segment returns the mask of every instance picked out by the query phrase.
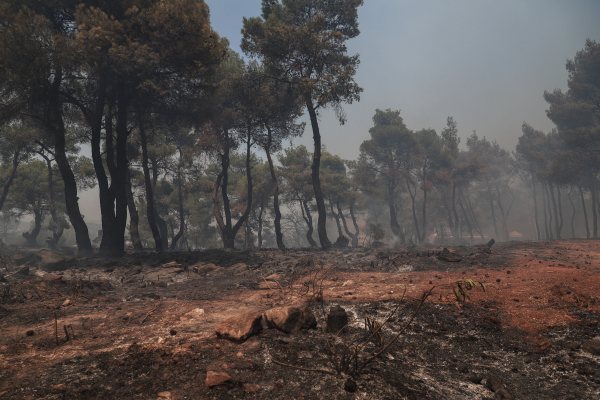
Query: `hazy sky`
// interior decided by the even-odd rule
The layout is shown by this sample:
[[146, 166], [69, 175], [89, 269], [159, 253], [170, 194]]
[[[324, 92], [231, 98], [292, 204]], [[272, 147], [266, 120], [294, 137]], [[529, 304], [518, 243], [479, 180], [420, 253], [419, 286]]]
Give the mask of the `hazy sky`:
[[[553, 127], [545, 114], [544, 90], [566, 87], [567, 75], [564, 62], [584, 46], [587, 37], [600, 42], [600, 1], [516, 0], [420, 0], [410, 1], [388, 0], [366, 0], [359, 10], [359, 27], [362, 34], [348, 42], [349, 53], [359, 53], [361, 62], [355, 80], [364, 90], [359, 103], [345, 106], [348, 117], [346, 125], [340, 126], [331, 110], [323, 114], [321, 131], [328, 150], [345, 158], [356, 158], [360, 143], [368, 138], [375, 108], [399, 110], [409, 129], [434, 128], [439, 132], [445, 126], [447, 116], [453, 116], [457, 122], [463, 143], [475, 128], [479, 135], [495, 140], [503, 147], [514, 149], [524, 120], [540, 130], [548, 131]], [[210, 8], [213, 28], [221, 35], [228, 38], [233, 49], [239, 52], [243, 17], [260, 16], [261, 0], [205, 0]], [[311, 136], [307, 129], [304, 138], [295, 142], [311, 145]]]
[[[566, 89], [567, 76], [565, 62], [583, 48], [587, 37], [600, 42], [600, 0], [423, 0], [405, 1], [393, 0], [367, 0], [359, 10], [360, 35], [348, 42], [349, 53], [359, 53], [361, 62], [355, 80], [364, 89], [360, 102], [344, 106], [349, 120], [340, 127], [332, 110], [321, 114], [321, 132], [328, 151], [347, 159], [357, 158], [360, 143], [368, 138], [375, 108], [399, 110], [409, 129], [433, 128], [440, 133], [449, 115], [456, 119], [463, 144], [473, 130], [512, 151], [521, 133], [521, 125], [525, 121], [537, 129], [547, 132], [553, 127], [545, 114], [547, 106], [543, 98], [543, 90]], [[212, 27], [221, 35], [228, 38], [233, 49], [239, 52], [243, 17], [260, 16], [261, 0], [205, 0], [210, 7]], [[82, 194], [81, 208], [88, 221], [100, 219], [96, 190]], [[312, 136], [308, 127], [303, 138], [295, 139], [295, 144], [305, 144], [312, 150]]]

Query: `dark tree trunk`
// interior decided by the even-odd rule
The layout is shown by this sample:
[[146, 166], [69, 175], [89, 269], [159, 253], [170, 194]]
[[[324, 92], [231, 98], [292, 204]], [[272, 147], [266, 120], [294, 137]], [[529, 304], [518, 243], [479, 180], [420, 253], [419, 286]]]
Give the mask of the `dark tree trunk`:
[[404, 232], [399, 224], [397, 220], [397, 214], [394, 201], [395, 193], [394, 189], [392, 184], [388, 182], [388, 198], [390, 218], [390, 223], [391, 229], [394, 235], [400, 239], [402, 246], [405, 242], [405, 236]]
[[535, 224], [537, 235], [537, 239], [541, 241], [541, 236], [538, 217], [537, 195], [536, 192], [536, 184], [533, 171], [531, 171], [532, 187], [533, 191], [534, 209], [534, 214]]
[[258, 224], [257, 241], [258, 239], [258, 249], [262, 249], [262, 231], [263, 221], [262, 217], [264, 209], [264, 202], [262, 202], [261, 201], [259, 214], [257, 218]]
[[324, 198], [321, 187], [319, 172], [320, 168], [321, 150], [321, 137], [319, 129], [317, 116], [311, 100], [309, 98], [306, 103], [310, 118], [313, 132], [314, 146], [314, 151], [313, 162], [311, 168], [312, 173], [311, 174], [315, 199], [317, 205], [318, 215], [318, 221], [317, 225], [319, 240], [322, 248], [326, 250], [330, 248], [332, 245], [328, 238], [326, 228], [326, 208]]
[[553, 186], [550, 182], [549, 187], [550, 197], [551, 199], [554, 211], [555, 229], [556, 237], [559, 241], [561, 238], [561, 231], [562, 225], [559, 221], [559, 211], [557, 207], [557, 203]]
[[10, 172], [3, 186], [2, 192], [0, 195], [0, 211], [2, 210], [3, 206], [8, 194], [10, 186], [11, 186], [15, 176], [19, 163], [19, 158], [21, 150], [20, 147], [14, 151], [12, 161], [12, 167]]
[[491, 191], [491, 187], [488, 186], [488, 194], [490, 202], [491, 211], [494, 229], [495, 231], [496, 237], [500, 238], [499, 232], [498, 230], [496, 218], [495, 213], [494, 202], [493, 197]]
[[142, 151], [142, 164], [145, 182], [146, 202], [146, 213], [155, 244], [155, 248], [157, 252], [162, 252], [164, 248], [161, 236], [155, 218], [155, 213], [153, 189], [152, 179], [150, 175], [147, 145], [147, 139], [143, 123], [139, 120], [139, 128]]
[[178, 203], [180, 224], [178, 233], [173, 237], [171, 245], [171, 250], [175, 249], [178, 241], [182, 236], [184, 231], [185, 225], [185, 219], [183, 199], [182, 184], [182, 170], [181, 172], [183, 161], [183, 151], [181, 147], [179, 150], [180, 159], [177, 168], [178, 184], [177, 182], [178, 194]]
[[[346, 233], [351, 239], [352, 248], [353, 247], [357, 247], [358, 245], [358, 234], [357, 225], [355, 224], [356, 233], [352, 234], [349, 230], [347, 224], [346, 219], [341, 209], [339, 199], [338, 197], [337, 207], [338, 213], [341, 219], [343, 224], [344, 230]], [[353, 210], [352, 209], [354, 201], [350, 205], [350, 210]], [[354, 223], [356, 219], [352, 216], [353, 220]]]
[[37, 241], [37, 237], [41, 231], [42, 217], [42, 212], [38, 209], [34, 209], [34, 227], [30, 233], [25, 231], [22, 235], [27, 241], [29, 247], [38, 247]]
[[416, 210], [416, 202], [415, 200], [417, 192], [417, 188], [415, 186], [414, 191], [414, 193], [413, 193], [410, 181], [408, 177], [407, 176], [406, 182], [408, 191], [411, 198], [412, 211], [414, 224], [418, 242], [421, 243], [421, 237], [419, 225]]
[[596, 184], [596, 178], [595, 176], [591, 176], [591, 196], [592, 208], [593, 230], [593, 239], [598, 238], [598, 218], [596, 204], [597, 197]]
[[482, 240], [485, 240], [485, 238], [481, 228], [479, 224], [472, 206], [468, 192], [466, 196], [461, 192], [459, 192], [459, 196], [462, 196], [464, 201], [465, 201], [467, 208], [467, 210], [474, 224], [476, 229]]
[[[546, 235], [546, 239], [553, 239], [551, 225], [550, 227], [548, 221], [547, 210], [549, 213], [548, 201], [547, 197], [548, 197], [547, 189], [546, 188], [546, 184], [544, 183], [542, 187], [543, 200], [544, 212], [544, 227]], [[550, 216], [550, 220], [551, 222], [551, 218]]]
[[306, 200], [300, 201], [301, 205], [302, 216], [305, 221], [307, 225], [308, 229], [306, 233], [306, 237], [311, 247], [318, 247], [318, 245], [312, 236], [314, 230], [312, 216]]
[[571, 194], [573, 190], [573, 185], [571, 185], [571, 189], [568, 193], [568, 198], [570, 203], [572, 207], [572, 213], [571, 224], [572, 238], [576, 238], [575, 229], [575, 223], [574, 225], [576, 214], [576, 207], [574, 202], [572, 199]]
[[[452, 207], [452, 211], [454, 218], [454, 232], [457, 232], [459, 228], [459, 217], [457, 212], [456, 201], [456, 183], [453, 183], [451, 202]], [[462, 239], [461, 234], [459, 234], [458, 239]], [[456, 237], [455, 240], [457, 239]]]
[[53, 233], [53, 242], [56, 246], [59, 240], [62, 236], [64, 231], [65, 225], [62, 218], [58, 214], [58, 213], [54, 199], [53, 171], [52, 166], [52, 160], [48, 157], [42, 152], [38, 153], [43, 157], [46, 162], [47, 166], [48, 176], [47, 183], [48, 181], [48, 191], [47, 195], [48, 201], [48, 206], [52, 219], [56, 226], [56, 230]]
[[360, 232], [360, 230], [355, 216], [354, 213], [353, 206], [354, 208], [354, 202], [351, 202], [350, 207], [349, 209], [351, 218], [355, 229], [355, 234], [352, 242], [352, 246], [357, 248], [359, 244], [358, 240]]
[[[338, 237], [344, 236], [343, 235], [343, 234], [340, 221], [340, 216], [334, 211], [333, 202], [329, 196], [328, 198], [330, 206], [330, 211], [336, 222], [336, 226], [338, 231]], [[338, 201], [339, 203], [339, 198]]]
[[499, 188], [497, 184], [496, 186], [497, 197], [498, 207], [499, 209], [501, 214], [502, 230], [502, 235], [504, 238], [504, 240], [508, 241], [509, 239], [509, 234], [507, 224], [508, 213], [508, 209], [506, 214], [504, 211], [504, 208], [502, 204], [501, 197], [501, 193]]
[[455, 225], [453, 219], [452, 211], [451, 211], [449, 205], [448, 207], [447, 200], [445, 195], [446, 194], [442, 192], [442, 196], [443, 204], [447, 212], [448, 217], [448, 221], [452, 236], [453, 236], [453, 239], [456, 243], [458, 240], [458, 233]]
[[281, 213], [279, 203], [279, 187], [275, 173], [273, 161], [270, 153], [272, 142], [272, 133], [270, 127], [267, 127], [268, 135], [268, 141], [267, 145], [265, 149], [269, 166], [271, 177], [273, 183], [274, 189], [274, 194], [273, 203], [275, 215], [274, 224], [276, 236], [277, 245], [279, 249], [284, 250], [285, 246], [283, 242], [283, 236], [281, 228]]
[[427, 190], [423, 189], [423, 195], [422, 216], [422, 225], [421, 236], [417, 239], [419, 239], [419, 243], [422, 244], [424, 243], [427, 235], [426, 232], [426, 212], [427, 194]]
[[582, 206], [584, 217], [586, 232], [586, 236], [588, 240], [590, 237], [590, 232], [588, 220], [587, 212], [583, 190], [581, 185], [578, 185], [580, 195], [582, 204]]
[[132, 188], [130, 172], [128, 167], [127, 174], [127, 185], [126, 189], [127, 201], [130, 219], [129, 231], [133, 247], [136, 251], [143, 251], [143, 246], [140, 238], [139, 231], [139, 216], [138, 211], [136, 207]]
[[[216, 221], [220, 229], [224, 247], [232, 249], [235, 247], [235, 238], [240, 228], [244, 224], [248, 217], [252, 206], [252, 189], [253, 191], [250, 163], [251, 151], [251, 127], [248, 125], [247, 136], [246, 171], [247, 181], [247, 203], [245, 212], [233, 227], [232, 225], [230, 205], [227, 192], [228, 184], [229, 152], [230, 146], [226, 144], [224, 153], [221, 156], [221, 171], [218, 176], [213, 193], [214, 212]], [[217, 193], [219, 185], [221, 188], [223, 203], [223, 210], [225, 214], [225, 221], [223, 221], [220, 210]], [[225, 133], [225, 141], [230, 142], [227, 130]]]
[[64, 184], [66, 210], [75, 233], [79, 256], [90, 255], [93, 251], [87, 226], [80, 212], [78, 201], [76, 179], [70, 166], [66, 152], [66, 145], [65, 128], [62, 109], [63, 105], [59, 93], [63, 75], [62, 70], [59, 66], [55, 74], [54, 80], [51, 86], [48, 104], [49, 117], [47, 122], [48, 126], [54, 135], [55, 159], [62, 177]]
[[458, 201], [459, 199], [459, 205], [461, 209], [464, 219], [467, 224], [468, 229], [470, 236], [470, 243], [473, 244], [474, 240], [473, 231], [469, 216], [465, 210], [464, 203], [463, 205], [462, 197], [459, 190], [459, 196]]

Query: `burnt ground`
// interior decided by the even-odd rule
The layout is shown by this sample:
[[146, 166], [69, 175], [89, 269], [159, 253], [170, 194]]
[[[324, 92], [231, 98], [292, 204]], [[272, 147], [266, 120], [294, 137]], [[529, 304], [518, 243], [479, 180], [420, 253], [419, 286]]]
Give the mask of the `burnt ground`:
[[[43, 280], [44, 272], [32, 265], [27, 272], [10, 264], [0, 285], [0, 399], [347, 399], [502, 399], [485, 384], [490, 376], [502, 379], [508, 392], [517, 399], [600, 399], [600, 295], [600, 247], [595, 240], [567, 240], [563, 241], [497, 243], [490, 251], [483, 246], [459, 246], [450, 248], [458, 263], [439, 260], [440, 248], [426, 247], [384, 249], [310, 250], [221, 251], [126, 254], [122, 259], [68, 258], [60, 280]], [[268, 328], [240, 345], [217, 338], [214, 329], [224, 319], [250, 310], [262, 311], [281, 305], [310, 306], [319, 317], [333, 305], [342, 305], [350, 316], [346, 339], [366, 338], [364, 315], [382, 322], [405, 293], [400, 310], [382, 330], [386, 341], [400, 330], [416, 307], [422, 292], [436, 286], [408, 330], [383, 354], [352, 379], [357, 385], [354, 393], [344, 389], [349, 376], [304, 370], [275, 364], [273, 360], [302, 368], [333, 370], [323, 332], [319, 329], [288, 334]], [[487, 293], [472, 289], [470, 302], [457, 303], [447, 283], [468, 277], [486, 283]], [[207, 371], [226, 372], [232, 380], [210, 389], [206, 386]], [[323, 301], [314, 301], [321, 288]], [[366, 349], [373, 350], [378, 344], [370, 343]], [[12, 256], [16, 263], [23, 254]]]

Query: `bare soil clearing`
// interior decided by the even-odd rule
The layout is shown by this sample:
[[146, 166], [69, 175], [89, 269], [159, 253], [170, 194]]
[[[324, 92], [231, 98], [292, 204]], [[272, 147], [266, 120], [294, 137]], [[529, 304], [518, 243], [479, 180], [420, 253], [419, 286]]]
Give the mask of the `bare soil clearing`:
[[[119, 260], [68, 258], [47, 276], [37, 261], [18, 255], [0, 282], [0, 399], [231, 399], [236, 398], [309, 399], [479, 399], [507, 398], [489, 388], [496, 377], [504, 382], [508, 393], [518, 399], [600, 399], [600, 242], [593, 240], [567, 240], [563, 241], [498, 243], [490, 250], [483, 246], [449, 247], [457, 262], [444, 261], [437, 247], [333, 250], [329, 252], [310, 250], [219, 251], [128, 254]], [[284, 305], [315, 307], [310, 297], [317, 272], [327, 272], [322, 281], [324, 308], [340, 304], [350, 315], [350, 334], [359, 335], [364, 329], [365, 314], [382, 321], [407, 289], [403, 310], [383, 332], [388, 337], [400, 329], [424, 290], [434, 285], [469, 278], [485, 283], [489, 293], [473, 290], [470, 302], [458, 305], [450, 289], [436, 289], [406, 333], [385, 354], [367, 367], [360, 376], [350, 378], [357, 386], [348, 385], [348, 376], [337, 376], [280, 366], [274, 360], [299, 367], [331, 369], [321, 328], [288, 334], [269, 328], [239, 345], [216, 337], [215, 327], [228, 317]], [[209, 388], [206, 381], [208, 372], [226, 373], [231, 379]]]

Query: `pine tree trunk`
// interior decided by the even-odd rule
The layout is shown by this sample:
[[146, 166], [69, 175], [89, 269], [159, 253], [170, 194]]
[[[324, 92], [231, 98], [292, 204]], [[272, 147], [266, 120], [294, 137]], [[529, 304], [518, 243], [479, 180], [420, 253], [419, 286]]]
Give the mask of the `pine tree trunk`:
[[183, 201], [182, 184], [182, 170], [181, 172], [183, 161], [183, 151], [180, 147], [179, 152], [180, 159], [177, 167], [178, 185], [177, 183], [178, 191], [178, 204], [180, 224], [178, 233], [173, 237], [171, 245], [171, 250], [175, 249], [178, 241], [182, 236], [184, 231], [185, 225], [185, 217]]
[[312, 126], [314, 143], [314, 149], [313, 162], [311, 168], [311, 174], [315, 199], [317, 205], [318, 217], [317, 228], [319, 239], [321, 246], [324, 250], [331, 248], [332, 244], [328, 238], [326, 228], [326, 209], [323, 192], [322, 193], [319, 171], [320, 173], [321, 146], [321, 137], [319, 129], [317, 116], [311, 100], [309, 98], [306, 102]]
[[155, 244], [155, 248], [157, 252], [162, 252], [164, 248], [160, 232], [155, 219], [155, 211], [154, 202], [153, 187], [148, 164], [147, 139], [145, 131], [140, 120], [139, 127], [139, 131], [141, 140], [142, 154], [142, 164], [145, 181], [146, 201], [146, 214], [153, 236]]
[[586, 236], [588, 240], [590, 237], [590, 232], [588, 219], [587, 212], [583, 190], [581, 185], [578, 185], [580, 195], [582, 204], [582, 206], [584, 217], [586, 232]]
[[541, 241], [541, 236], [538, 218], [538, 209], [537, 200], [536, 187], [536, 183], [534, 177], [534, 173], [532, 170], [531, 174], [532, 184], [533, 193], [534, 205], [534, 214], [535, 224], [537, 235], [537, 239]]
[[308, 242], [311, 247], [318, 247], [317, 242], [313, 239], [312, 234], [314, 230], [312, 216], [306, 200], [302, 200], [304, 201], [300, 201], [301, 205], [302, 216], [305, 221], [307, 225], [308, 229], [306, 233], [306, 237]]
[[21, 150], [20, 147], [14, 151], [12, 161], [12, 167], [10, 172], [3, 186], [2, 192], [0, 195], [0, 212], [2, 209], [8, 194], [10, 186], [11, 186], [15, 176], [19, 163], [19, 158]]
[[130, 223], [129, 228], [130, 236], [133, 246], [136, 251], [142, 251], [143, 247], [139, 233], [139, 214], [135, 204], [135, 201], [132, 188], [130, 172], [128, 167], [127, 176], [127, 186], [126, 190], [128, 207], [130, 219]]
[[265, 149], [269, 166], [271, 177], [273, 184], [274, 188], [274, 192], [273, 203], [275, 215], [274, 223], [276, 238], [277, 245], [279, 249], [284, 250], [285, 246], [283, 242], [283, 236], [281, 228], [281, 213], [279, 203], [279, 187], [276, 176], [274, 168], [274, 164], [271, 155], [270, 151], [272, 142], [272, 133], [270, 127], [267, 127], [268, 135], [268, 141], [267, 145]]

